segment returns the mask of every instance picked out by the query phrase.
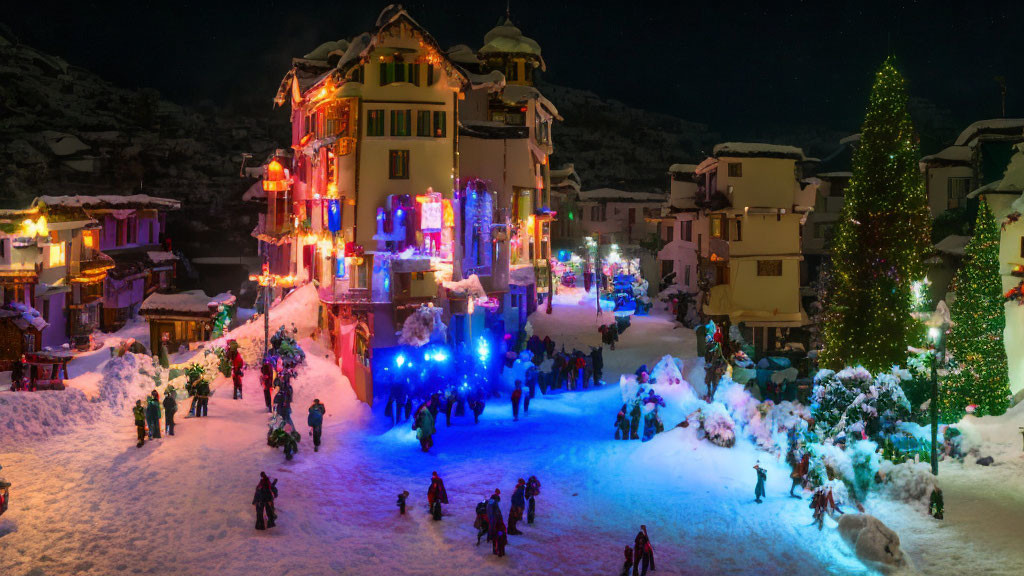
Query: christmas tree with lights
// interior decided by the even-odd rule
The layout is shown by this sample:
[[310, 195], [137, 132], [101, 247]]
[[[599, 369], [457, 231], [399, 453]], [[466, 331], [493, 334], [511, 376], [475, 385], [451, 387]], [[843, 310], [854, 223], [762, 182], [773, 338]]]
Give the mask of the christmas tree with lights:
[[955, 366], [943, 383], [938, 404], [941, 418], [947, 422], [955, 422], [963, 416], [968, 405], [976, 405], [975, 415], [1002, 414], [1007, 410], [1009, 394], [1008, 371], [1003, 336], [1005, 324], [1004, 303], [999, 265], [999, 251], [1000, 231], [986, 202], [983, 197], [978, 211], [974, 234], [965, 249], [964, 263], [955, 276], [956, 298], [951, 307], [952, 326], [949, 344]]
[[893, 364], [905, 364], [908, 345], [919, 345], [924, 334], [922, 324], [912, 317], [912, 284], [925, 276], [924, 259], [930, 249], [930, 217], [925, 189], [918, 167], [918, 143], [907, 107], [908, 97], [904, 81], [890, 55], [877, 73], [858, 146], [853, 156], [853, 173], [832, 243], [832, 281], [829, 307], [824, 316], [822, 363], [834, 369], [860, 364], [873, 372], [889, 369]]

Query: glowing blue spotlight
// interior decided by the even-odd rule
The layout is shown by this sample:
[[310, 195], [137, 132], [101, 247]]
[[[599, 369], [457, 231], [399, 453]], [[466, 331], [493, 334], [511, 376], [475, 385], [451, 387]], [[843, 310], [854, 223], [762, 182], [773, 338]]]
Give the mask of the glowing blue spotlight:
[[397, 366], [397, 367], [401, 368], [406, 362], [405, 356], [400, 354], [395, 358], [395, 362]]
[[490, 351], [488, 341], [482, 337], [479, 340], [477, 347], [477, 354], [481, 361], [486, 361], [489, 356]]
[[438, 362], [442, 362], [446, 361], [448, 357], [446, 353], [443, 351], [436, 351], [433, 357], [434, 361]]

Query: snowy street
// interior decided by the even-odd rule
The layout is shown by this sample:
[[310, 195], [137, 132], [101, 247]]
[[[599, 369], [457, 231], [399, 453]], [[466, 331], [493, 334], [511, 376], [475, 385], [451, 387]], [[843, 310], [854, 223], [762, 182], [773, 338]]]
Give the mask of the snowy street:
[[[245, 374], [245, 400], [231, 401], [229, 381], [219, 376], [208, 419], [178, 418], [177, 434], [135, 449], [131, 411], [96, 410], [94, 422], [42, 440], [5, 434], [0, 439], [0, 462], [13, 486], [11, 509], [0, 521], [0, 573], [13, 575], [218, 573], [223, 574], [618, 574], [624, 545], [631, 544], [640, 524], [648, 525], [659, 574], [869, 574], [828, 520], [822, 533], [812, 526], [807, 501], [789, 498], [789, 468], [742, 437], [731, 450], [695, 440], [690, 431], [670, 428], [650, 442], [613, 440], [613, 422], [621, 401], [617, 376], [671, 353], [693, 363], [694, 333], [657, 314], [635, 318], [614, 352], [605, 349], [605, 387], [536, 397], [520, 422], [513, 422], [507, 399], [489, 402], [478, 426], [469, 415], [454, 419], [451, 429], [439, 421], [433, 451], [422, 454], [408, 422], [389, 430], [379, 404], [371, 417], [318, 343], [302, 340], [308, 358], [296, 383], [296, 424], [305, 435], [304, 409], [316, 396], [327, 405], [323, 448], [316, 454], [306, 434], [292, 463], [265, 443], [267, 416], [254, 369]], [[948, 519], [940, 523], [920, 511], [872, 497], [866, 507], [900, 533], [904, 550], [921, 573], [967, 573], [1012, 574], [1024, 557], [1014, 538], [1024, 501], [1012, 481], [1023, 466], [1015, 443], [1001, 462], [1017, 449], [1017, 461], [986, 470], [970, 465], [943, 465]], [[532, 475], [542, 482], [535, 525], [522, 524], [523, 536], [511, 536], [506, 558], [493, 557], [487, 544], [475, 545], [474, 506], [499, 487], [505, 515], [516, 479]], [[597, 324], [610, 322], [610, 312], [596, 319], [592, 300], [579, 304], [561, 298], [550, 317], [541, 310], [531, 318], [535, 332], [571, 347], [598, 344]], [[279, 480], [279, 526], [266, 532], [255, 532], [251, 496], [261, 470]], [[432, 470], [443, 476], [450, 500], [442, 522], [432, 522], [426, 510], [426, 491]], [[753, 502], [754, 462], [768, 468], [767, 499], [761, 506]], [[73, 377], [107, 357], [103, 350], [73, 363]], [[399, 517], [394, 498], [409, 489], [409, 515]], [[0, 394], [0, 421], [12, 417], [5, 393]], [[1021, 419], [1020, 408], [1003, 417]], [[63, 392], [39, 392], [40, 399]]]

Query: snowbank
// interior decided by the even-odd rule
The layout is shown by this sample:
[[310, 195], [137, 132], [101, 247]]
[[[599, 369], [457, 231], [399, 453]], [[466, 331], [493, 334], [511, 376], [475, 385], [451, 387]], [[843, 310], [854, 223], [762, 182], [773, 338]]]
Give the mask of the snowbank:
[[845, 514], [839, 518], [838, 529], [843, 538], [851, 547], [862, 561], [876, 566], [879, 570], [888, 571], [892, 569], [905, 567], [907, 562], [900, 547], [900, 540], [898, 535], [875, 517], [867, 514]]
[[929, 463], [910, 461], [899, 464], [894, 464], [889, 461], [882, 461], [878, 467], [879, 474], [883, 480], [882, 490], [885, 495], [894, 500], [911, 503], [926, 511], [929, 505], [932, 491], [938, 487], [938, 478], [932, 474]]

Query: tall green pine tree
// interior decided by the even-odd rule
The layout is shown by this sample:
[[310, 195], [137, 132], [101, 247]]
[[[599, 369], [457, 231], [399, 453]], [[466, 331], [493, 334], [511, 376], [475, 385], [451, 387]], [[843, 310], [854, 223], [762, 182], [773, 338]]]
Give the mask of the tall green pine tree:
[[821, 358], [825, 366], [838, 369], [848, 365], [861, 364], [873, 372], [906, 362], [908, 345], [918, 345], [923, 337], [923, 326], [911, 316], [913, 283], [925, 277], [924, 259], [930, 249], [930, 217], [925, 189], [918, 167], [919, 158], [917, 140], [907, 107], [908, 98], [904, 80], [889, 56], [877, 73], [862, 129], [860, 143], [853, 156], [853, 173], [832, 243], [832, 283], [829, 289], [829, 308], [825, 314], [823, 330], [824, 350]]
[[939, 413], [944, 422], [955, 422], [963, 416], [967, 405], [977, 404], [976, 415], [1003, 414], [1008, 407], [1010, 394], [1007, 363], [1003, 337], [1005, 317], [999, 259], [1000, 231], [983, 196], [978, 211], [974, 234], [965, 249], [964, 261], [955, 278], [956, 298], [951, 307], [952, 326], [949, 345], [956, 367], [944, 381], [939, 398]]

